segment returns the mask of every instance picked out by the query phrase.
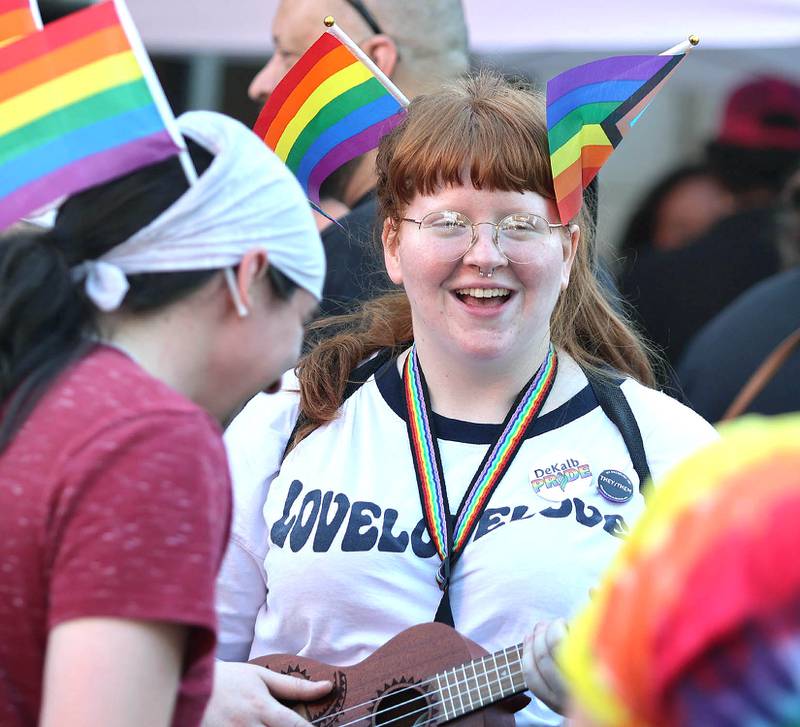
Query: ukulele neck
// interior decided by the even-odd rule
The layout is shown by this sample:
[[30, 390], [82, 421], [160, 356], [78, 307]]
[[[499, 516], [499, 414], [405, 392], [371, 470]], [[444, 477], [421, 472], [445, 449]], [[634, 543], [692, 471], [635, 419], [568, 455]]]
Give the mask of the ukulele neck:
[[446, 722], [526, 690], [527, 688], [522, 670], [522, 644], [518, 644], [488, 655], [475, 659], [453, 668], [437, 673], [433, 678], [433, 682], [437, 685]]

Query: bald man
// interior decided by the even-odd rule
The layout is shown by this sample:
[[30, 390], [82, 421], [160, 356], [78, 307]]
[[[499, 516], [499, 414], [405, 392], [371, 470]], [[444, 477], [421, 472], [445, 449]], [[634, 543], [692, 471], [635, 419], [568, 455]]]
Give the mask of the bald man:
[[[286, 73], [324, 30], [322, 19], [332, 14], [339, 25], [401, 90], [409, 98], [438, 89], [441, 85], [466, 73], [469, 65], [467, 32], [461, 0], [281, 0], [272, 24], [274, 51], [272, 57], [250, 84], [249, 96], [263, 104]], [[387, 287], [389, 283], [374, 252], [373, 242], [377, 212], [375, 194], [375, 151], [349, 162], [327, 179], [321, 193], [344, 203], [351, 211], [339, 220], [342, 226], [331, 225], [322, 232], [328, 266], [321, 313], [327, 314], [344, 312], [355, 303]]]

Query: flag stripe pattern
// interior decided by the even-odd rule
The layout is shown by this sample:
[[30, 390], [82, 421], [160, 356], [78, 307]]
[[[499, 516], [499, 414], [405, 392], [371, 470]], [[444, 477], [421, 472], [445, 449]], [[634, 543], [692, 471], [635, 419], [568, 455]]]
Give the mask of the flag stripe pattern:
[[547, 122], [552, 171], [559, 215], [563, 224], [571, 221], [581, 208], [582, 191], [591, 181], [685, 55], [673, 55], [612, 57], [573, 68], [549, 81], [547, 85]]
[[40, 20], [36, 0], [0, 0], [0, 47], [13, 43], [20, 38], [35, 32], [40, 29]]
[[135, 50], [137, 46], [121, 19], [114, 0], [105, 0], [47, 25], [44, 29], [0, 49], [0, 229], [56, 199], [174, 155], [180, 151], [169, 125], [175, 121], [165, 115], [154, 97], [154, 81]]
[[290, 70], [269, 98], [253, 129], [295, 174], [311, 200], [318, 203], [320, 185], [339, 166], [377, 146], [381, 137], [400, 122], [405, 112], [403, 107], [346, 45], [326, 31]]

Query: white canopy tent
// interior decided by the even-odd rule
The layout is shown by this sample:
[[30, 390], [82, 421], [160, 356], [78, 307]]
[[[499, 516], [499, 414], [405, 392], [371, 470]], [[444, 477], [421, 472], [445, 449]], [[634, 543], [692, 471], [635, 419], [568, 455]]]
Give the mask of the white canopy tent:
[[[658, 3], [641, 0], [608, 0], [604, 3], [587, 0], [562, 0], [558, 2], [533, 2], [529, 0], [506, 0], [499, 5], [491, 0], [463, 0], [473, 48], [479, 53], [585, 49], [600, 50], [613, 49], [618, 50], [667, 48], [690, 33], [698, 33], [707, 48], [746, 48], [800, 46], [800, 2], [796, 0], [664, 0]], [[229, 4], [206, 0], [129, 0], [130, 9], [148, 46], [157, 51], [182, 52], [212, 52], [237, 55], [267, 55], [271, 49], [269, 26], [279, 0], [235, 0]]]
[[[800, 0], [663, 0], [660, 4], [639, 0], [561, 0], [554, 2], [463, 0], [476, 64], [489, 64], [542, 82], [572, 66], [610, 54], [636, 52], [658, 53], [696, 33], [702, 41], [651, 106], [634, 133], [630, 134], [601, 172], [600, 240], [613, 246], [632, 208], [646, 187], [672, 167], [698, 154], [715, 128], [724, 98], [732, 87], [757, 74], [778, 74], [800, 81]], [[214, 96], [202, 96], [220, 77], [213, 71], [220, 56], [267, 58], [271, 51], [270, 23], [279, 0], [235, 0], [229, 4], [206, 0], [127, 0], [150, 52], [195, 55], [195, 86], [201, 90], [195, 105], [212, 105]]]

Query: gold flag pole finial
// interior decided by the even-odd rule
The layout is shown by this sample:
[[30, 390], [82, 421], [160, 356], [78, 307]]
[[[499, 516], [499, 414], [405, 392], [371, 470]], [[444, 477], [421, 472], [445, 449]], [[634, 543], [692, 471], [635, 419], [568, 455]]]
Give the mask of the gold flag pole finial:
[[674, 46], [659, 55], [675, 55], [688, 53], [690, 51], [699, 44], [700, 40], [698, 36], [693, 34], [688, 37], [688, 39]]
[[363, 50], [336, 24], [333, 16], [326, 16], [323, 21], [328, 33], [339, 39], [352, 53], [359, 60], [368, 68], [377, 79], [396, 100], [404, 108], [409, 105], [409, 101], [402, 92], [397, 87]]

